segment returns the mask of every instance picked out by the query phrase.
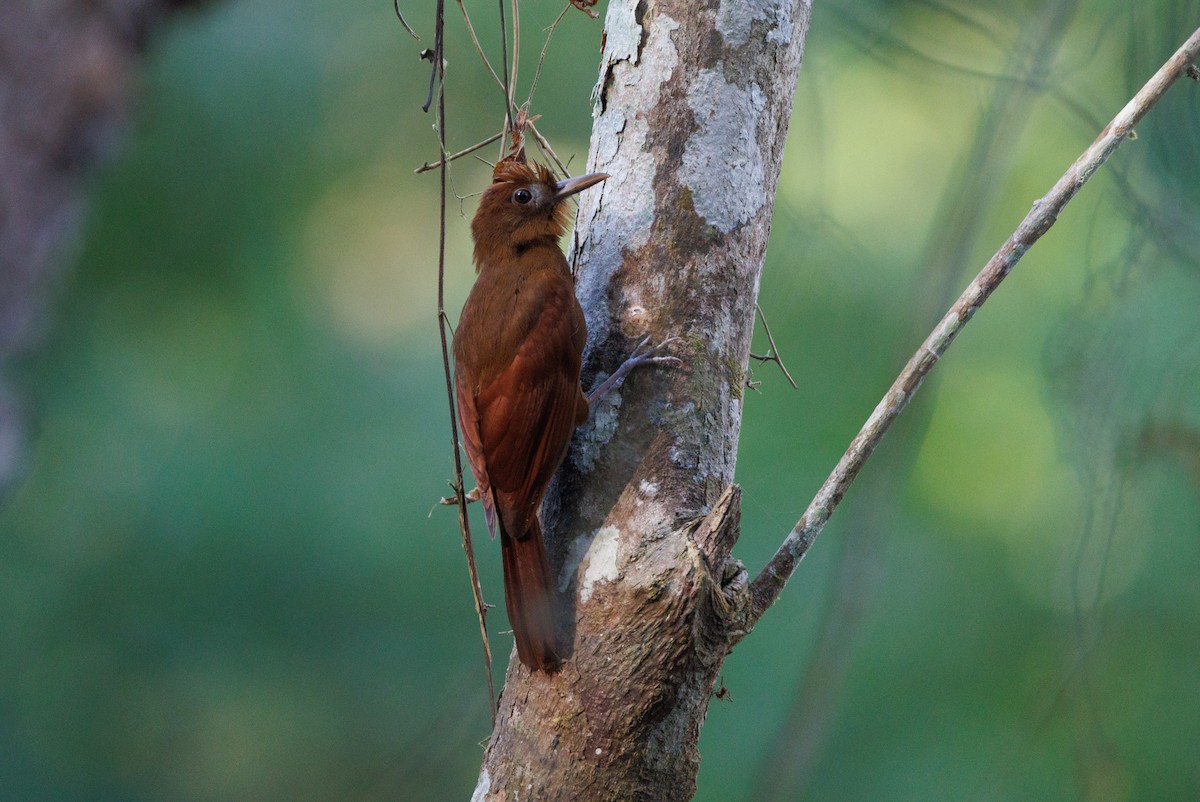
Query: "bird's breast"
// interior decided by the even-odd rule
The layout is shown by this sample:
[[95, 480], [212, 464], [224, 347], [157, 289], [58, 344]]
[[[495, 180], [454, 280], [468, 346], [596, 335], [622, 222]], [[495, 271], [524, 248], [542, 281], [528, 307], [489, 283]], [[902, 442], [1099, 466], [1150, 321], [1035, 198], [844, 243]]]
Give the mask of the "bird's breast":
[[483, 266], [464, 307], [455, 336], [455, 356], [460, 368], [467, 371], [476, 386], [485, 385], [512, 363], [522, 349], [554, 349], [562, 346], [556, 340], [564, 336], [573, 342], [581, 315], [573, 314], [578, 306], [562, 254], [554, 248], [562, 265], [553, 262], [549, 267], [519, 265]]

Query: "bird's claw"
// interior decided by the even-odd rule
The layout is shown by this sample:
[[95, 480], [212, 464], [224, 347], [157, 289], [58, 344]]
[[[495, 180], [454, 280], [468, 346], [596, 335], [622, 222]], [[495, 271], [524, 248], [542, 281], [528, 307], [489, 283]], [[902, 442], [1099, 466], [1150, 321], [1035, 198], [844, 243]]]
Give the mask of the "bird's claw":
[[647, 334], [634, 350], [629, 358], [639, 364], [668, 364], [677, 366], [682, 365], [682, 360], [678, 357], [663, 352], [673, 343], [681, 340], [681, 338], [674, 336], [668, 338], [655, 345], [650, 345], [651, 336]]
[[619, 366], [617, 370], [587, 396], [588, 404], [592, 406], [617, 386], [621, 384], [626, 376], [637, 366], [652, 364], [682, 366], [682, 359], [663, 353], [668, 346], [681, 338], [670, 337], [655, 345], [650, 345], [652, 339], [648, 334], [634, 349], [630, 356]]

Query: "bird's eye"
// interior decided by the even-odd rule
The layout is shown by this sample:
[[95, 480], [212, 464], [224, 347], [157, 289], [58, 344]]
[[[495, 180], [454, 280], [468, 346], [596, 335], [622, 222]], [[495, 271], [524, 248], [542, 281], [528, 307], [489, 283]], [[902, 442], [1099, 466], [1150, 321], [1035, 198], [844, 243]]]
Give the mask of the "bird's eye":
[[529, 189], [521, 188], [515, 191], [512, 196], [512, 200], [516, 203], [524, 205], [530, 203], [533, 198], [533, 194]]

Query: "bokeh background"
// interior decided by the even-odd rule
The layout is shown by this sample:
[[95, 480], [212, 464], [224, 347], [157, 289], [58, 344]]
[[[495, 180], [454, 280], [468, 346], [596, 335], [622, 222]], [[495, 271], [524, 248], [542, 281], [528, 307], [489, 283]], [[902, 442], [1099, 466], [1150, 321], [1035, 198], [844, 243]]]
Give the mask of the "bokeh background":
[[[118, 157], [92, 179], [89, 219], [44, 344], [15, 367], [36, 428], [26, 477], [0, 510], [0, 798], [18, 800], [437, 800], [469, 797], [489, 727], [478, 637], [454, 514], [435, 505], [453, 471], [435, 317], [437, 178], [412, 169], [437, 155], [432, 115], [424, 114], [433, 3], [401, 4], [421, 42], [404, 33], [386, 2], [227, 0], [184, 13], [150, 47], [141, 102]], [[1183, 800], [1200, 796], [1200, 87], [1187, 81], [1173, 89], [971, 324], [871, 463], [773, 611], [729, 659], [702, 737], [698, 800]], [[755, 366], [737, 469], [746, 506], [737, 554], [753, 572], [768, 558], [904, 361], [949, 301], [1133, 91], [1200, 23], [1200, 2], [818, 1], [812, 21], [763, 280], [762, 305], [798, 391], [770, 364]], [[570, 11], [552, 39], [532, 108], [560, 155], [583, 168], [602, 23]], [[457, 150], [497, 130], [503, 107], [452, 3], [447, 6], [447, 140]], [[453, 316], [470, 286], [468, 220], [489, 168], [468, 157], [453, 166], [446, 302]], [[558, 2], [522, 2], [521, 98]], [[495, 4], [468, 3], [485, 49], [499, 54]], [[486, 595], [500, 602], [499, 555], [485, 539], [478, 548]], [[497, 680], [511, 646], [500, 607], [492, 617]]]

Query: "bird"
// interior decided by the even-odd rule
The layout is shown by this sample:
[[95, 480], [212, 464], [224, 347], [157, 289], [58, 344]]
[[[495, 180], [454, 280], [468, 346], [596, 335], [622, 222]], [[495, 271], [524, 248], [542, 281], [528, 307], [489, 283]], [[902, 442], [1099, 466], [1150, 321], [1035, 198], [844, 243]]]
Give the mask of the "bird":
[[591, 406], [640, 364], [680, 362], [663, 351], [675, 337], [651, 347], [645, 337], [613, 375], [587, 395], [582, 390], [580, 375], [587, 330], [583, 311], [575, 295], [573, 278], [559, 242], [568, 225], [568, 198], [609, 178], [606, 173], [594, 172], [560, 181], [543, 165], [527, 162], [522, 149], [510, 154], [495, 164], [492, 184], [484, 191], [471, 224], [477, 277], [463, 308], [453, 338], [456, 403], [463, 443], [491, 537], [500, 537], [506, 607], [520, 662], [532, 670], [553, 671], [561, 662], [556, 633], [555, 592], [538, 513], [553, 474], [565, 458], [574, 429], [587, 420]]

